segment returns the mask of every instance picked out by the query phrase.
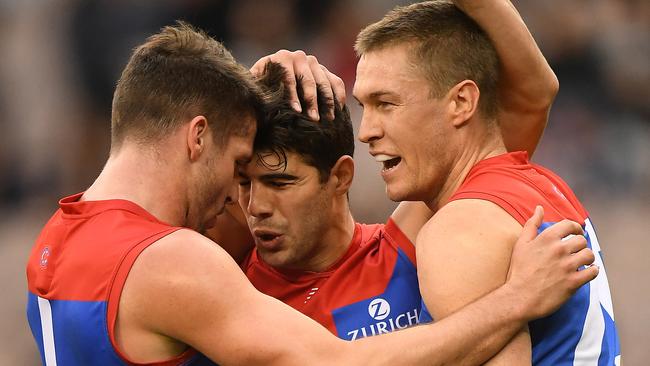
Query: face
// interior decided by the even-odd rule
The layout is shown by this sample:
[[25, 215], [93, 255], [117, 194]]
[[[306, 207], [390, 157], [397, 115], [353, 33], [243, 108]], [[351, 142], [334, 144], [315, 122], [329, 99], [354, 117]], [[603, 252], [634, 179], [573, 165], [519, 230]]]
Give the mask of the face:
[[392, 201], [414, 200], [429, 201], [437, 197], [452, 166], [453, 146], [451, 125], [447, 120], [444, 98], [438, 99], [431, 97], [429, 81], [413, 68], [412, 63], [408, 56], [408, 45], [392, 46], [365, 54], [361, 58], [358, 64], [353, 94], [363, 108], [363, 114], [358, 137], [363, 143], [368, 143], [370, 152], [381, 165], [381, 175], [386, 184], [387, 194]]
[[225, 205], [238, 200], [238, 190], [237, 183], [239, 167], [245, 165], [252, 159], [252, 149], [255, 133], [254, 121], [250, 119], [251, 128], [243, 135], [232, 134], [222, 146], [216, 144], [211, 140], [206, 146], [205, 157], [201, 162], [200, 173], [196, 183], [192, 185], [193, 190], [190, 194], [195, 204], [189, 210], [188, 217], [195, 217], [193, 228], [202, 233], [216, 224], [216, 217], [224, 211]]
[[245, 214], [260, 257], [269, 265], [280, 268], [308, 270], [314, 267], [324, 252], [328, 250], [322, 239], [326, 231], [330, 227], [329, 220], [334, 193], [327, 183], [320, 183], [317, 169], [303, 162], [299, 155], [287, 152], [286, 170], [276, 168], [272, 166], [280, 161], [274, 154], [260, 154], [265, 162], [273, 168], [265, 167], [258, 155], [240, 171], [240, 183], [239, 202]]

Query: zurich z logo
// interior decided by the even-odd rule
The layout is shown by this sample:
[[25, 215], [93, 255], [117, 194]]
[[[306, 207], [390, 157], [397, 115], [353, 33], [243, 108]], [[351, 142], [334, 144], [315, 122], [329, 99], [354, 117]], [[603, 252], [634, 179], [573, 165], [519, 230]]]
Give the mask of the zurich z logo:
[[370, 316], [376, 320], [382, 320], [386, 318], [390, 315], [390, 304], [385, 300], [381, 298], [377, 298], [371, 302], [368, 307], [368, 312]]

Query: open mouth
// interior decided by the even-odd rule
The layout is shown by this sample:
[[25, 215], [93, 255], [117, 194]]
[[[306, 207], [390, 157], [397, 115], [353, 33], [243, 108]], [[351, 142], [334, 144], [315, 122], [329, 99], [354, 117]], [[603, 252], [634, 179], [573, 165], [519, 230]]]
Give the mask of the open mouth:
[[273, 250], [278, 249], [281, 243], [282, 239], [282, 234], [271, 232], [264, 230], [255, 230], [254, 234], [256, 241], [256, 243], [267, 250]]
[[379, 154], [375, 156], [375, 160], [378, 162], [382, 163], [383, 166], [382, 171], [386, 172], [391, 170], [395, 168], [401, 161], [401, 157], [397, 156], [398, 157], [383, 154]]
[[268, 234], [261, 234], [263, 235], [258, 235], [258, 238], [262, 241], [269, 241], [273, 240], [279, 236], [280, 235]]

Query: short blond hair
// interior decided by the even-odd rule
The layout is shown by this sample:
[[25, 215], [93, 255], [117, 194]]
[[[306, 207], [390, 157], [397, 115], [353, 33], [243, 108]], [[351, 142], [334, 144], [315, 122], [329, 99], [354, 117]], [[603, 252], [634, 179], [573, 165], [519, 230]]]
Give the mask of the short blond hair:
[[146, 42], [135, 49], [118, 82], [113, 97], [111, 128], [111, 149], [118, 147], [126, 137], [142, 143], [151, 142], [173, 131], [189, 118], [201, 114], [207, 117], [216, 137], [223, 141], [232, 132], [246, 132], [252, 127], [242, 122], [244, 116], [251, 115], [257, 119], [263, 114], [263, 98], [258, 86], [247, 69], [238, 63], [224, 46], [204, 33], [196, 30], [186, 23], [178, 22], [177, 26], [166, 26], [158, 33], [148, 38]]
[[385, 15], [383, 19], [366, 27], [358, 34], [355, 47], [358, 56], [387, 47], [403, 44], [413, 44], [411, 58], [417, 70], [422, 72], [429, 81], [433, 98], [441, 98], [451, 87], [464, 80], [473, 80], [478, 86], [481, 93], [478, 107], [483, 116], [491, 119], [497, 115], [497, 89], [499, 65], [497, 54], [489, 38], [477, 24], [449, 1], [438, 0], [418, 3], [402, 7], [397, 7]]

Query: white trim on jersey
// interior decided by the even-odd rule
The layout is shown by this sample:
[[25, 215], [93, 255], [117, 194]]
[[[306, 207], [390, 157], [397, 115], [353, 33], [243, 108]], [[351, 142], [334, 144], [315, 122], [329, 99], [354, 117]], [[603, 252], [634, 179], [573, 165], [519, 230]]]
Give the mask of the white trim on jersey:
[[45, 361], [45, 366], [57, 366], [54, 339], [52, 315], [51, 307], [49, 300], [39, 297], [38, 298], [38, 303], [40, 315], [43, 340], [43, 345]]
[[598, 364], [598, 359], [601, 353], [601, 345], [605, 330], [605, 324], [600, 304], [597, 286], [590, 284], [589, 306], [587, 312], [581, 337], [575, 349], [573, 366], [592, 366]]
[[603, 308], [612, 319], [614, 319], [611, 297], [604, 265], [600, 254], [601, 250], [596, 234], [591, 221], [587, 218], [585, 221], [585, 230], [588, 236], [595, 259], [594, 264], [599, 267], [599, 275], [589, 285], [590, 294], [589, 304], [581, 337], [576, 347], [574, 355], [574, 366], [587, 366], [596, 365], [600, 356], [603, 339], [605, 335], [605, 319], [603, 313]]
[[596, 279], [591, 282], [595, 284], [600, 295], [599, 299], [601, 304], [610, 317], [615, 321], [612, 302], [607, 276], [601, 256], [601, 250], [599, 242], [592, 223], [588, 217], [585, 221], [585, 229], [590, 239], [590, 243], [595, 256], [595, 264], [599, 266], [600, 270]]

